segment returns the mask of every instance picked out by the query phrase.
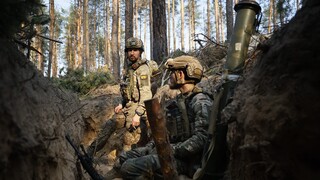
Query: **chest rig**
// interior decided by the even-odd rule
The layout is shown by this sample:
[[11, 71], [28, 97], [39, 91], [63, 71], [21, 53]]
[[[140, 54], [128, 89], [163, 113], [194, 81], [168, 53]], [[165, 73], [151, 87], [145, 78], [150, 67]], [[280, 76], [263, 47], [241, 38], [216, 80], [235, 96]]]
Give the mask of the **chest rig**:
[[191, 102], [193, 97], [197, 94], [203, 91], [199, 90], [201, 89], [197, 89], [190, 94], [186, 96], [182, 95], [178, 95], [176, 99], [171, 101], [166, 108], [166, 121], [167, 127], [169, 134], [170, 142], [173, 143], [185, 141], [187, 139], [192, 136], [193, 133], [195, 128], [195, 115], [193, 111]]
[[136, 70], [142, 65], [146, 63], [146, 60], [143, 60], [139, 59], [138, 61], [128, 66], [128, 68], [125, 73], [122, 81], [120, 84], [120, 88], [121, 94], [123, 98], [126, 102], [132, 101], [136, 102], [139, 101], [140, 94], [139, 93], [139, 86], [137, 80], [136, 74]]

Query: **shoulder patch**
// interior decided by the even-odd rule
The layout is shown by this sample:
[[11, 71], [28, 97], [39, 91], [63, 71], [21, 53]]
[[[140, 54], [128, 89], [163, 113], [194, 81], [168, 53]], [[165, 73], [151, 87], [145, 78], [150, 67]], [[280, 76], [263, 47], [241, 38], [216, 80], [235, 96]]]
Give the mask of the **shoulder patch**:
[[142, 80], [144, 80], [148, 78], [148, 76], [146, 75], [141, 75], [140, 78]]

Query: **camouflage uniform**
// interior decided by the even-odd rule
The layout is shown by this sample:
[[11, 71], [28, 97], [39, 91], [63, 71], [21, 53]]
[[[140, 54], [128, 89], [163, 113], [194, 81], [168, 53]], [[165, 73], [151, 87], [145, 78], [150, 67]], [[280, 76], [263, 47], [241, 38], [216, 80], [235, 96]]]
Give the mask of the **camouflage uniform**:
[[[192, 176], [200, 166], [201, 157], [203, 153], [207, 140], [208, 132], [208, 121], [213, 102], [211, 98], [199, 88], [194, 85], [201, 81], [203, 74], [203, 70], [201, 64], [196, 58], [189, 56], [181, 56], [174, 59], [169, 59], [166, 63], [166, 68], [171, 71], [169, 85], [171, 89], [180, 89], [181, 94], [176, 97], [174, 101], [170, 101], [166, 107], [166, 123], [169, 134], [170, 141], [176, 162], [177, 172], [192, 177]], [[120, 155], [112, 170], [105, 175], [106, 180], [121, 176], [125, 179], [162, 179], [160, 162], [154, 144], [152, 142], [143, 147], [137, 148], [130, 151], [124, 152]]]
[[[156, 62], [152, 61], [149, 63], [144, 59], [139, 58], [137, 61], [129, 63], [120, 85], [120, 89], [122, 97], [122, 111], [125, 116], [125, 126], [127, 130], [124, 134], [123, 141], [123, 150], [127, 151], [131, 149], [131, 145], [136, 144], [139, 146], [145, 145], [148, 141], [148, 124], [145, 111], [144, 101], [148, 99], [152, 98], [151, 85], [151, 78], [153, 71], [157, 66]], [[116, 120], [113, 119], [108, 121], [98, 135], [97, 139], [88, 147], [87, 151], [90, 156], [93, 156], [95, 152], [103, 148], [109, 137], [113, 133], [115, 129]], [[142, 53], [144, 50], [143, 42], [137, 38], [131, 37], [126, 41], [125, 50], [126, 54], [129, 49], [138, 49]], [[135, 114], [138, 114], [140, 117], [140, 127], [132, 127], [132, 119]]]
[[[207, 137], [208, 122], [210, 111], [213, 101], [207, 94], [203, 93], [200, 88], [195, 88], [194, 90], [186, 95], [178, 95], [175, 102], [168, 105], [169, 107], [167, 113], [167, 125], [170, 132], [170, 140], [174, 153], [178, 173], [187, 175], [191, 177], [200, 165], [201, 158]], [[146, 147], [137, 148], [127, 152], [122, 153], [119, 157], [118, 167], [123, 178], [134, 179], [138, 178], [144, 179], [161, 178], [161, 168], [158, 156], [153, 144], [149, 143]], [[181, 131], [182, 127], [178, 125], [184, 117], [186, 113], [188, 121], [188, 126], [189, 132], [185, 132]], [[175, 115], [175, 106], [177, 107], [180, 113]], [[176, 124], [174, 129], [173, 124]], [[180, 108], [185, 108], [184, 110]]]
[[[127, 130], [124, 135], [123, 145], [124, 150], [126, 151], [131, 149], [131, 145], [139, 142], [140, 136], [146, 138], [147, 128], [147, 120], [145, 110], [144, 101], [152, 98], [151, 85], [151, 80], [152, 73], [150, 68], [146, 62], [146, 60], [139, 59], [137, 62], [128, 65], [128, 68], [124, 76], [123, 82], [121, 83], [120, 88], [123, 100], [122, 102], [123, 110], [125, 117], [126, 121], [125, 126]], [[141, 118], [140, 119], [140, 127], [136, 128], [131, 125], [134, 114], [138, 114]], [[145, 139], [141, 139], [141, 142], [146, 141]], [[141, 133], [145, 133], [142, 136]]]

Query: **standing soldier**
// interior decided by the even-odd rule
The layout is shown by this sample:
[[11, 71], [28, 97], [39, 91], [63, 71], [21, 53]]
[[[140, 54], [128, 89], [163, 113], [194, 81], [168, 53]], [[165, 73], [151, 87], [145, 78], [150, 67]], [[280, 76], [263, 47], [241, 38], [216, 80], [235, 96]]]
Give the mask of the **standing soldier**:
[[[167, 128], [169, 132], [170, 144], [171, 144], [176, 162], [178, 174], [184, 174], [190, 177], [192, 177], [196, 170], [200, 165], [201, 158], [207, 138], [208, 122], [211, 107], [213, 103], [212, 99], [198, 87], [195, 86], [201, 80], [203, 73], [202, 66], [196, 58], [189, 56], [180, 56], [173, 60], [171, 59], [167, 61], [166, 66], [171, 72], [170, 81], [169, 85], [171, 89], [179, 89], [181, 92], [171, 104], [167, 106], [166, 120]], [[145, 147], [141, 147], [122, 153], [113, 168], [105, 175], [105, 179], [112, 179], [116, 177], [121, 177], [125, 179], [162, 179], [160, 161], [155, 149], [154, 143], [150, 142]]]
[[131, 37], [126, 41], [125, 48], [129, 62], [124, 75], [123, 82], [121, 82], [120, 89], [122, 97], [122, 103], [115, 107], [115, 113], [123, 112], [125, 116], [125, 123], [126, 131], [123, 138], [123, 150], [127, 151], [131, 149], [131, 145], [136, 144], [139, 146], [145, 145], [147, 138], [147, 119], [144, 101], [152, 98], [151, 85], [151, 81], [152, 71], [147, 63], [146, 59], [141, 59], [141, 55], [144, 51], [143, 41], [137, 38]]
[[[125, 69], [126, 70], [123, 76], [120, 86], [120, 90], [122, 97], [122, 103], [115, 107], [114, 111], [118, 114], [118, 113], [123, 112], [125, 116], [125, 124], [126, 130], [123, 137], [123, 150], [127, 151], [131, 149], [131, 145], [136, 144], [139, 146], [144, 146], [148, 141], [148, 134], [146, 110], [145, 111], [144, 101], [152, 98], [151, 86], [152, 66], [147, 63], [146, 59], [141, 59], [141, 55], [144, 51], [143, 43], [139, 38], [130, 37], [126, 42], [125, 47], [125, 51], [129, 60], [128, 65]], [[88, 147], [87, 152], [90, 156], [93, 156], [95, 152], [100, 150], [103, 148], [109, 137], [115, 129], [116, 124], [115, 119], [110, 119], [112, 120], [107, 121], [105, 125], [98, 135], [97, 139]]]

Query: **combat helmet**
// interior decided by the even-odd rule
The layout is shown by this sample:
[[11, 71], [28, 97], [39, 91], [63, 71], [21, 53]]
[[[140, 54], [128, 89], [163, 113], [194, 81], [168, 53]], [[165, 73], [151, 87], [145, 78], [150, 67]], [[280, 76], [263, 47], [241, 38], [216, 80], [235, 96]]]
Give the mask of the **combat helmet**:
[[142, 40], [138, 38], [132, 37], [128, 39], [127, 40], [125, 44], [125, 52], [129, 51], [127, 50], [130, 49], [140, 49], [143, 53], [144, 49], [144, 46]]
[[176, 58], [172, 59], [168, 59], [165, 65], [166, 65], [166, 68], [172, 71], [177, 70], [181, 70], [185, 69], [185, 71], [188, 77], [192, 80], [197, 83], [200, 82], [203, 75], [203, 68], [199, 61], [195, 58], [195, 57], [183, 55], [185, 56], [180, 56]]

